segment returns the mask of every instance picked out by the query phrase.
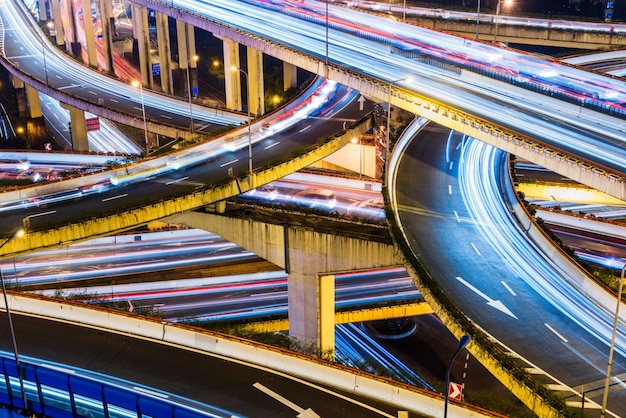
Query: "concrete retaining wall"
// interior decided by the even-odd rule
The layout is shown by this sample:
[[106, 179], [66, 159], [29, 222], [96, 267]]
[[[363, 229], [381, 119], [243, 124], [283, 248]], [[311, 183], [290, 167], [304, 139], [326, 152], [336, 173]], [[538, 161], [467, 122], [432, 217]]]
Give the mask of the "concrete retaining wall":
[[[407, 410], [428, 416], [441, 416], [443, 409], [442, 395], [398, 384], [350, 369], [305, 356], [282, 350], [254, 344], [248, 341], [158, 321], [140, 318], [136, 316], [56, 301], [10, 294], [9, 301], [10, 309], [15, 313], [72, 323], [77, 325], [101, 329], [145, 339], [169, 344], [184, 349], [190, 349], [209, 355], [213, 354], [247, 363], [252, 367], [261, 367], [288, 374], [299, 378], [318, 383], [394, 405], [400, 410]], [[469, 409], [467, 405], [451, 402], [448, 409], [451, 417], [468, 417], [498, 416], [478, 409]]]

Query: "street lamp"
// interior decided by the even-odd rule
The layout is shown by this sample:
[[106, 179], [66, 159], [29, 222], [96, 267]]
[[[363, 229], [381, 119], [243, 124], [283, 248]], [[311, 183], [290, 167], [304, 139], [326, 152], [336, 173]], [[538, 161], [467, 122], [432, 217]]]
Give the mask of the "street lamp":
[[187, 84], [189, 99], [190, 124], [190, 129], [193, 134], [194, 130], [193, 115], [192, 110], [192, 95], [190, 79], [190, 65], [192, 61], [194, 62], [198, 61], [199, 57], [195, 54], [191, 59], [187, 61]]
[[247, 88], [247, 105], [248, 127], [248, 142], [249, 164], [249, 172], [251, 176], [253, 170], [252, 155], [251, 127], [250, 99], [250, 81], [248, 75], [246, 71], [236, 66], [232, 66], [231, 69], [233, 71], [239, 71], [245, 75]]
[[[498, 28], [500, 9], [501, 11], [501, 1], [503, 0], [498, 0], [496, 10], [495, 24], [494, 37], [494, 43], [497, 42]], [[508, 7], [512, 2], [512, 0], [504, 0], [504, 5]]]
[[139, 87], [140, 91], [141, 102], [144, 130], [144, 135], [146, 151], [146, 155], [149, 153], [148, 136], [146, 117], [144, 97], [142, 83], [138, 81], [132, 81], [132, 86], [136, 88], [137, 87]]
[[390, 151], [390, 130], [391, 108], [391, 92], [394, 84], [403, 81], [410, 81], [411, 77], [408, 76], [403, 78], [392, 81], [388, 84], [388, 89], [387, 112], [387, 116], [386, 137], [386, 141], [385, 164], [385, 169], [388, 163]]
[[49, 79], [48, 76], [46, 58], [45, 47], [42, 43], [42, 51], [44, 68], [45, 76], [45, 81], [46, 87], [49, 83]]
[[457, 349], [450, 361], [447, 368], [446, 373], [445, 393], [444, 408], [444, 413], [443, 417], [447, 418], [447, 412], [449, 392], [450, 378], [450, 372], [452, 365], [460, 351], [467, 346], [471, 339], [470, 335], [464, 334], [461, 338]]
[[619, 288], [617, 295], [617, 303], [614, 320], [609, 354], [608, 361], [607, 372], [603, 396], [601, 412], [601, 418], [605, 418], [608, 398], [608, 394], [610, 383], [614, 350], [617, 328], [619, 320], [619, 311], [621, 303], [621, 298], [625, 276], [626, 265], [625, 263], [621, 271]]
[[[20, 388], [25, 410], [28, 410], [28, 405], [23, 382], [21, 369], [15, 335], [11, 316], [7, 298], [4, 280], [1, 269], [0, 270], [0, 282], [3, 295], [8, 324], [9, 331], [12, 344]], [[24, 229], [18, 229], [7, 239], [0, 245], [0, 249], [14, 238], [22, 236], [24, 233]]]
[[476, 23], [476, 30], [475, 39], [478, 39], [479, 37], [479, 28], [480, 16], [480, 12], [481, 0], [478, 0], [477, 4]]
[[325, 41], [326, 39], [325, 52], [325, 61], [326, 69], [328, 72], [329, 56], [329, 0], [326, 0], [325, 4], [326, 22]]

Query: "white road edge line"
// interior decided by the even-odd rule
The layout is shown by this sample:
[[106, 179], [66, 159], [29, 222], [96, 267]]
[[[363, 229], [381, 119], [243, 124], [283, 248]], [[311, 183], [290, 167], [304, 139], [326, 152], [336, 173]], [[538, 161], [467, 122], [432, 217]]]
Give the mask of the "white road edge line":
[[548, 324], [546, 323], [543, 324], [558, 337], [563, 341], [566, 343], [568, 343], [568, 340], [560, 334], [553, 328]]

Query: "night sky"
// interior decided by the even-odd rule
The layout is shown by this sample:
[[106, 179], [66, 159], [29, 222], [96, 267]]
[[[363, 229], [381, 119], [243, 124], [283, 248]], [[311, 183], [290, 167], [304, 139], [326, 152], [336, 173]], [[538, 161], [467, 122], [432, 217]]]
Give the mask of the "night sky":
[[[510, 13], [518, 16], [547, 17], [581, 20], [600, 21], [604, 20], [604, 6], [605, 2], [602, 0], [581, 0], [577, 1], [559, 0], [513, 0], [513, 5], [505, 10], [501, 8], [501, 13], [506, 14]], [[418, 1], [407, 0], [407, 4], [423, 5], [429, 7], [440, 7], [463, 10], [476, 10], [478, 0], [436, 0], [430, 1], [426, 0]], [[614, 7], [613, 21], [625, 22], [626, 18], [626, 0], [606, 0], [613, 1]], [[495, 13], [496, 7], [498, 0], [481, 0], [481, 11]]]

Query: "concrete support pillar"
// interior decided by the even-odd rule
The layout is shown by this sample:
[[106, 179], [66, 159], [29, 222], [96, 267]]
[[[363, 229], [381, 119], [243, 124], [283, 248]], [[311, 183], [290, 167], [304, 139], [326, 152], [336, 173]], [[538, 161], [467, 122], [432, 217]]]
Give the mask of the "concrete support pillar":
[[56, 33], [56, 41], [58, 46], [64, 45], [64, 32], [62, 24], [60, 5], [60, 0], [49, 0], [54, 24], [54, 29]]
[[72, 149], [75, 151], [89, 151], [88, 137], [84, 111], [69, 105], [61, 103], [61, 106], [65, 109], [69, 111], [70, 115], [71, 131]]
[[99, 0], [99, 8], [102, 31], [102, 35], [105, 61], [104, 62], [105, 67], [104, 70], [110, 74], [115, 74], [113, 55], [113, 35], [115, 31], [115, 22], [112, 16], [112, 2], [109, 0]]
[[268, 224], [264, 222], [190, 211], [169, 217], [161, 220], [170, 223], [181, 223], [192, 227], [211, 231], [285, 269], [288, 275], [288, 297], [289, 335], [329, 353], [333, 353], [334, 339], [334, 277], [327, 272], [351, 271], [401, 265], [402, 261], [393, 245], [318, 232], [288, 225]]
[[69, 36], [70, 44], [66, 46], [66, 50], [74, 56], [78, 58], [82, 57], [82, 48], [80, 44], [77, 39], [77, 31], [76, 29], [78, 25], [76, 21], [76, 16], [75, 5], [73, 1], [68, 1], [70, 2], [65, 2], [65, 7], [69, 9], [66, 14], [65, 9], [61, 10], [61, 14], [69, 20], [70, 24], [70, 29], [71, 33]]
[[146, 86], [152, 90], [154, 82], [151, 65], [151, 54], [149, 33], [148, 24], [147, 10], [145, 7], [139, 6], [133, 3], [132, 6], [133, 28], [133, 34], [136, 41], [139, 59], [139, 65], [142, 81], [141, 79], [142, 85]]
[[25, 90], [25, 83], [21, 80], [15, 76], [11, 76], [12, 84], [15, 92], [15, 96], [18, 113], [19, 117], [27, 117], [28, 111], [28, 105]]
[[156, 21], [157, 35], [158, 51], [160, 67], [160, 78], [162, 91], [167, 94], [173, 94], [173, 85], [171, 63], [171, 54], [169, 30], [168, 16], [162, 13], [156, 12]]
[[48, 19], [48, 12], [46, 6], [46, 0], [39, 0], [38, 3], [38, 8], [39, 10], [38, 17], [40, 21], [47, 21]]
[[[197, 61], [192, 59], [196, 55], [194, 26], [178, 20], [176, 22], [177, 30], [178, 48], [179, 66], [181, 73], [178, 78], [181, 80], [180, 90], [185, 92], [184, 95], [186, 98], [190, 94], [188, 90], [190, 89], [192, 93], [197, 90], [198, 85], [197, 70]], [[191, 78], [187, 84], [187, 77]]]
[[28, 85], [25, 85], [26, 89], [26, 95], [28, 104], [29, 114], [29, 118], [38, 118], [43, 116], [42, 114], [41, 103], [39, 95], [39, 91]]
[[335, 275], [323, 275], [318, 278], [317, 294], [318, 296], [318, 322], [319, 326], [318, 333], [318, 350], [327, 360], [334, 360], [335, 342]]
[[83, 28], [85, 32], [85, 36], [87, 51], [87, 62], [89, 66], [97, 68], [98, 65], [97, 60], [97, 55], [95, 45], [95, 35], [93, 25], [92, 15], [91, 0], [82, 0], [83, 20]]
[[243, 110], [241, 88], [241, 71], [231, 71], [232, 66], [240, 67], [239, 49], [239, 45], [237, 42], [223, 38], [220, 38], [224, 44], [223, 50], [224, 56], [225, 91], [226, 93], [226, 108], [239, 111]]
[[283, 61], [283, 71], [284, 83], [283, 83], [285, 91], [293, 87], [297, 87], [297, 66]]
[[247, 49], [247, 69], [250, 80], [250, 95], [248, 103], [251, 113], [257, 116], [261, 115], [265, 113], [264, 91], [263, 68], [263, 56], [262, 52], [249, 47]]

